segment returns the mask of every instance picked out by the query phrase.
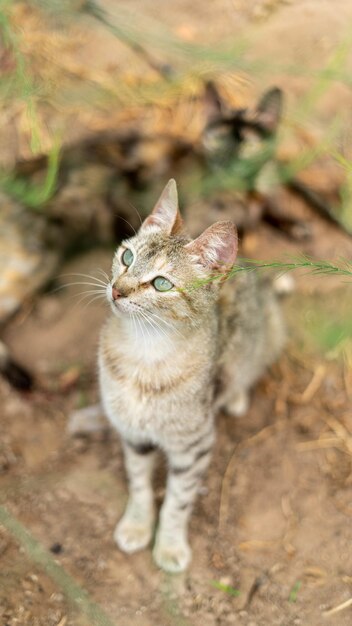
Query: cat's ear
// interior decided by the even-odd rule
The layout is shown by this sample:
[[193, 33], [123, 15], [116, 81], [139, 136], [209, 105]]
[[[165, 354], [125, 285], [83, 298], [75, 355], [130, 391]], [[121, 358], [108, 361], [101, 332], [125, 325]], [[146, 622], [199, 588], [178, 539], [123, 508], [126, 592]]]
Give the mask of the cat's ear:
[[283, 93], [279, 88], [275, 87], [265, 92], [261, 98], [256, 108], [255, 115], [257, 125], [258, 124], [268, 133], [275, 133], [280, 122], [281, 121], [283, 105]]
[[205, 85], [204, 96], [204, 108], [206, 120], [207, 122], [211, 122], [217, 119], [222, 117], [224, 112], [224, 104], [222, 99], [215, 85], [212, 81], [208, 81]]
[[225, 272], [229, 271], [233, 265], [237, 255], [238, 245], [238, 239], [236, 227], [232, 221], [221, 221], [215, 223], [207, 229], [196, 239], [185, 246], [186, 250], [196, 257], [199, 263], [210, 270], [217, 270]]
[[169, 234], [176, 234], [183, 229], [183, 223], [182, 218], [178, 209], [178, 198], [176, 182], [174, 179], [170, 179], [165, 187], [152, 212], [145, 220], [142, 225], [141, 229], [152, 227], [160, 230], [165, 231]]

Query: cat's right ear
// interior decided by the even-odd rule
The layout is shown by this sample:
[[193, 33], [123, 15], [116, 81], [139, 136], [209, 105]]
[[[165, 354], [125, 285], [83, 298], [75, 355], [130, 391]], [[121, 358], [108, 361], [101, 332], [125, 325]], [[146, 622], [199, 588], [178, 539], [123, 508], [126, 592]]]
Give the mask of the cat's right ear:
[[256, 108], [255, 117], [256, 115], [256, 122], [261, 126], [263, 130], [270, 134], [275, 133], [281, 120], [283, 105], [283, 94], [280, 88], [274, 87], [263, 94]]
[[197, 262], [212, 271], [216, 270], [220, 272], [228, 272], [234, 264], [237, 255], [238, 245], [237, 229], [232, 221], [221, 221], [215, 223], [207, 229], [196, 239], [185, 246], [185, 249], [193, 255]]
[[165, 187], [152, 212], [144, 221], [141, 227], [142, 230], [146, 228], [156, 228], [169, 234], [175, 234], [179, 232], [183, 229], [183, 222], [178, 207], [178, 198], [176, 182], [174, 179], [170, 179]]

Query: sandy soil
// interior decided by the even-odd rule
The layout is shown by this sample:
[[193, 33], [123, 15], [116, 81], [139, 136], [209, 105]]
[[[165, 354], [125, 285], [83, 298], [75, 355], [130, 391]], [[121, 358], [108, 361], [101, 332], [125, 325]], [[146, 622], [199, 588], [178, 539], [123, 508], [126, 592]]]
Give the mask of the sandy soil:
[[[239, 624], [246, 626], [320, 626], [325, 623], [340, 626], [352, 624], [351, 492], [352, 476], [351, 352], [335, 339], [342, 321], [350, 325], [352, 294], [350, 286], [333, 277], [318, 278], [299, 276], [296, 290], [284, 303], [289, 329], [289, 343], [283, 356], [255, 389], [249, 414], [241, 420], [218, 417], [218, 438], [211, 466], [191, 520], [191, 539], [194, 555], [190, 570], [181, 576], [168, 576], [155, 567], [149, 550], [133, 556], [122, 555], [113, 543], [112, 532], [126, 502], [126, 487], [120, 443], [112, 431], [82, 439], [71, 439], [65, 430], [70, 411], [97, 401], [95, 354], [99, 329], [108, 311], [103, 302], [79, 303], [80, 286], [44, 294], [27, 306], [7, 328], [5, 338], [19, 359], [37, 373], [38, 387], [31, 395], [20, 395], [0, 380], [1, 429], [0, 454], [1, 504], [5, 504], [12, 517], [4, 519], [0, 506], [0, 623], [6, 626], [131, 626], [216, 626]], [[287, 63], [297, 61], [312, 68], [322, 67], [344, 33], [352, 12], [352, 5], [346, 0], [332, 2], [250, 2], [218, 0], [200, 11], [199, 4], [132, 1], [128, 8], [151, 18], [158, 18], [183, 37], [203, 41], [205, 28], [211, 41], [239, 32], [247, 34], [252, 58], [280, 58]], [[352, 241], [295, 202], [295, 210], [312, 223], [313, 239], [305, 244], [304, 251], [323, 258], [352, 257]], [[242, 243], [243, 254], [261, 259], [297, 253], [297, 247], [264, 225]], [[325, 95], [311, 128], [319, 133], [339, 108], [350, 111], [351, 94], [345, 85], [335, 83]], [[95, 250], [68, 263], [61, 271], [93, 273], [99, 268], [109, 270], [111, 250]], [[269, 77], [290, 90], [289, 100], [299, 98], [310, 81], [283, 73], [279, 67]], [[112, 62], [103, 40], [96, 47], [95, 65]], [[159, 503], [163, 495], [164, 471], [162, 463], [155, 485]], [[268, 73], [255, 85], [267, 84]], [[31, 535], [15, 525], [18, 519]], [[60, 277], [58, 285], [70, 279]], [[346, 122], [346, 138], [351, 129]]]

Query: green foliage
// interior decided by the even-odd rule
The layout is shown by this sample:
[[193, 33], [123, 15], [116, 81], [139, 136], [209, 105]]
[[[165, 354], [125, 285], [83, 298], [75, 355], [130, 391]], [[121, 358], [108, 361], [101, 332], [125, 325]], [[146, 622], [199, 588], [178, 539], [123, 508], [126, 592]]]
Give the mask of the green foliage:
[[250, 272], [258, 270], [276, 270], [280, 274], [296, 270], [305, 270], [309, 273], [315, 275], [323, 274], [326, 275], [336, 275], [352, 279], [352, 261], [342, 259], [339, 263], [335, 263], [325, 260], [314, 260], [307, 256], [301, 256], [288, 261], [264, 261], [249, 259], [242, 259], [240, 263], [234, 265], [230, 270], [223, 273], [217, 273], [206, 278], [194, 282], [188, 285], [187, 289], [196, 289], [217, 280], [224, 281], [232, 278], [237, 274], [243, 272]]
[[5, 528], [27, 554], [31, 561], [45, 572], [55, 582], [65, 595], [66, 599], [83, 615], [88, 619], [91, 626], [115, 626], [117, 622], [113, 622], [101, 607], [96, 603], [85, 589], [81, 587], [71, 575], [61, 566], [38, 540], [30, 533], [28, 529], [19, 522], [6, 507], [0, 504], [0, 525]]
[[215, 581], [211, 581], [211, 585], [215, 588], [226, 593], [227, 594], [234, 597], [238, 597], [241, 593], [241, 592], [230, 585], [219, 582], [221, 581], [217, 581], [213, 580]]
[[294, 603], [297, 601], [297, 596], [300, 589], [302, 585], [302, 582], [300, 581], [296, 581], [291, 590], [289, 596], [289, 602]]
[[346, 295], [340, 294], [338, 301], [340, 306], [336, 307], [336, 300], [330, 301], [326, 297], [322, 301], [318, 300], [303, 307], [304, 315], [302, 322], [315, 345], [326, 354], [333, 356], [337, 356], [350, 346], [352, 341], [352, 332], [351, 299]]
[[[283, 273], [294, 270], [303, 269], [312, 274], [320, 274], [337, 275], [344, 277], [352, 278], [352, 261], [345, 259], [341, 259], [339, 263], [335, 263], [325, 260], [315, 260], [308, 256], [302, 255], [303, 256], [292, 259], [292, 261], [271, 261], [267, 262], [263, 261], [258, 261], [250, 259], [244, 259], [245, 263], [249, 265], [243, 269], [276, 269]], [[230, 277], [238, 271], [241, 271], [241, 266], [234, 266], [233, 271], [231, 270], [229, 277]]]
[[48, 164], [45, 178], [42, 184], [34, 183], [23, 177], [19, 177], [9, 174], [4, 174], [0, 175], [0, 185], [4, 191], [26, 206], [32, 209], [37, 209], [43, 206], [47, 201], [51, 199], [55, 192], [57, 186], [57, 182], [60, 160], [60, 146], [58, 141], [48, 155]]
[[25, 104], [27, 116], [30, 123], [31, 141], [31, 148], [34, 153], [41, 151], [41, 145], [40, 128], [37, 111], [37, 100], [40, 95], [40, 90], [38, 86], [35, 82], [29, 70], [25, 57], [21, 52], [19, 44], [19, 36], [14, 30], [11, 24], [11, 9], [14, 3], [10, 0], [0, 0], [0, 36], [6, 49], [13, 59], [14, 63], [14, 71], [8, 75], [2, 76], [0, 80], [0, 92], [3, 104], [7, 100], [15, 99], [21, 101]]
[[344, 170], [346, 177], [341, 189], [340, 194], [341, 201], [340, 214], [342, 223], [346, 224], [347, 229], [352, 233], [352, 162], [347, 159], [340, 153], [336, 152], [332, 152], [332, 155]]

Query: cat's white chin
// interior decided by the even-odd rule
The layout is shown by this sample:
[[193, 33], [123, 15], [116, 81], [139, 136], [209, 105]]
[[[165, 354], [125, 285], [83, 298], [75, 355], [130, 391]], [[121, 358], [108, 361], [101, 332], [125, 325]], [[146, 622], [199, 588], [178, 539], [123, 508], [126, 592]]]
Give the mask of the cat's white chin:
[[134, 314], [138, 313], [138, 307], [131, 302], [124, 298], [125, 299], [119, 299], [115, 301], [110, 299], [111, 310], [112, 308], [113, 313], [119, 317], [124, 316], [130, 316]]

